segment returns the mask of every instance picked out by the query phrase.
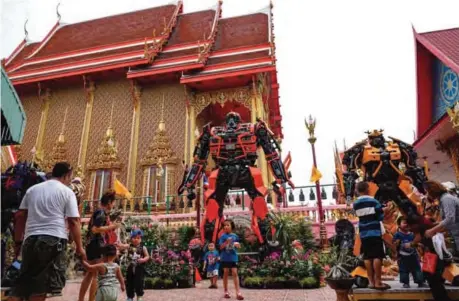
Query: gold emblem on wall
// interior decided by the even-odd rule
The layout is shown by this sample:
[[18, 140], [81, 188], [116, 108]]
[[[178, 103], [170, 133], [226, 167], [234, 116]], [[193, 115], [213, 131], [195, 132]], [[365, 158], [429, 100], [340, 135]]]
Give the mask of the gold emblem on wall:
[[111, 169], [115, 169], [119, 170], [122, 169], [123, 165], [118, 157], [118, 153], [116, 139], [112, 126], [114, 104], [112, 104], [109, 126], [102, 141], [100, 146], [97, 150], [96, 155], [92, 158], [91, 162], [87, 166], [87, 170]]
[[208, 92], [196, 93], [192, 99], [191, 105], [194, 107], [196, 116], [200, 114], [208, 105], [213, 104], [218, 104], [223, 107], [226, 102], [234, 101], [239, 103], [243, 105], [250, 110], [252, 109], [252, 95], [250, 87], [239, 87], [241, 88], [229, 89]]

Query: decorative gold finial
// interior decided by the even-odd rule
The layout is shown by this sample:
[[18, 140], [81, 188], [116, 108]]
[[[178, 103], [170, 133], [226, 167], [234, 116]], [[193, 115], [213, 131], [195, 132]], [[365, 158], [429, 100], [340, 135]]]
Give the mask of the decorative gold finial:
[[[109, 125], [106, 132], [106, 137], [109, 138], [113, 137], [113, 131], [112, 124], [113, 118], [114, 102], [112, 102], [111, 112], [110, 114]], [[109, 143], [111, 143], [111, 140], [109, 140]]]
[[101, 145], [97, 150], [96, 154], [86, 168], [89, 170], [108, 169], [120, 169], [124, 166], [119, 159], [118, 154], [114, 132], [112, 126], [113, 118], [114, 102], [112, 102], [112, 106], [110, 115], [109, 126], [106, 132], [104, 139], [102, 140]]
[[305, 125], [309, 133], [309, 137], [310, 136], [308, 140], [311, 142], [309, 143], [314, 143], [316, 140], [315, 133], [316, 119], [312, 119], [314, 118], [310, 115], [309, 114], [309, 118], [307, 121], [305, 117]]
[[56, 12], [58, 20], [59, 23], [61, 19], [61, 15], [59, 11], [59, 6], [60, 8], [61, 3], [59, 2], [56, 8]]
[[67, 154], [65, 134], [65, 129], [67, 118], [68, 111], [68, 107], [67, 106], [65, 111], [61, 130], [57, 140], [54, 145], [51, 153], [51, 157], [44, 162], [44, 169], [47, 171], [51, 171], [55, 164], [59, 162], [67, 161]]
[[140, 162], [141, 166], [152, 166], [156, 165], [161, 169], [163, 164], [178, 164], [179, 160], [172, 149], [170, 141], [166, 131], [164, 116], [165, 97], [164, 92], [162, 96], [160, 121], [154, 137], [153, 141], [150, 145], [146, 155]]

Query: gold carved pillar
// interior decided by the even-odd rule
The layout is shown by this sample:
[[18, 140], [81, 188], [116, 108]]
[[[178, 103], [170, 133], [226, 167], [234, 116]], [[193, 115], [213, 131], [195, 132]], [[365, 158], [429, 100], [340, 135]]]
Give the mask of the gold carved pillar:
[[87, 149], [89, 138], [90, 125], [94, 101], [95, 85], [93, 81], [87, 81], [85, 77], [83, 77], [84, 83], [84, 87], [86, 95], [86, 107], [80, 144], [79, 154], [78, 161], [78, 166], [81, 167], [83, 174], [86, 170], [86, 159]]
[[133, 104], [133, 111], [132, 122], [131, 137], [128, 166], [127, 181], [128, 190], [129, 189], [132, 195], [135, 195], [136, 170], [137, 162], [138, 145], [140, 125], [140, 116], [141, 94], [141, 87], [134, 81], [132, 81], [131, 84]]
[[143, 195], [148, 196], [152, 198], [152, 203], [155, 201], [159, 203], [166, 202], [167, 198], [172, 202], [172, 196], [176, 194], [175, 191], [176, 185], [175, 180], [176, 178], [177, 166], [180, 160], [176, 157], [175, 153], [172, 149], [170, 141], [166, 129], [164, 117], [164, 94], [163, 97], [161, 107], [161, 115], [159, 124], [152, 142], [144, 158], [141, 159], [140, 164], [142, 167], [144, 172], [143, 185]]
[[[255, 105], [254, 107], [256, 116], [254, 116], [260, 118], [264, 121], [267, 122], [266, 118], [265, 117], [263, 104], [261, 95], [257, 89], [255, 80], [255, 76], [253, 79], [252, 90], [252, 98]], [[270, 184], [268, 176], [268, 171], [267, 162], [265, 156], [265, 155], [262, 149], [258, 149], [258, 165], [260, 168], [262, 172], [263, 180], [264, 184], [268, 186]]]
[[195, 107], [191, 105], [189, 112], [190, 123], [189, 136], [190, 134], [189, 163], [190, 165], [193, 164], [193, 157], [194, 149], [196, 145], [196, 120], [197, 116], [200, 112], [197, 113]]
[[49, 107], [51, 99], [51, 93], [50, 89], [46, 89], [43, 95], [41, 88], [39, 83], [39, 99], [42, 103], [41, 111], [41, 115], [36, 142], [35, 144], [33, 161], [38, 163], [42, 163], [43, 159], [43, 143], [47, 120], [48, 118]]

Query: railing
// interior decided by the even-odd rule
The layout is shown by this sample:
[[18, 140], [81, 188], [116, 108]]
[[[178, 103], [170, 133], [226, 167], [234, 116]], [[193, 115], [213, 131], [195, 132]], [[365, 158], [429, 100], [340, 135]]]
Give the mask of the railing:
[[[191, 202], [185, 196], [169, 195], [164, 202], [153, 203], [151, 196], [141, 197], [135, 197], [130, 200], [122, 199], [117, 199], [115, 207], [124, 210], [124, 217], [129, 216], [140, 221], [148, 220], [154, 223], [164, 223], [171, 227], [178, 227], [186, 225], [191, 226], [196, 226], [198, 215], [196, 211], [196, 200]], [[272, 194], [269, 193], [267, 199], [269, 209], [280, 213], [307, 219], [312, 223], [314, 232], [318, 232], [319, 220], [319, 214], [317, 206], [317, 198], [315, 192], [315, 186], [301, 186], [293, 190], [286, 188], [286, 200], [275, 208], [272, 203]], [[321, 192], [325, 221], [329, 233], [334, 233], [334, 223], [341, 218], [346, 218], [354, 222], [357, 220], [348, 206], [344, 204], [337, 204], [339, 198], [334, 184], [321, 185]], [[225, 203], [224, 213], [225, 217], [251, 215], [250, 207], [251, 201], [246, 192], [242, 190], [233, 190], [228, 193], [229, 197]], [[87, 222], [89, 219], [90, 208], [96, 206], [97, 200], [83, 201], [83, 222]], [[196, 198], [201, 203], [199, 216], [202, 221], [204, 210], [202, 203], [202, 198]]]

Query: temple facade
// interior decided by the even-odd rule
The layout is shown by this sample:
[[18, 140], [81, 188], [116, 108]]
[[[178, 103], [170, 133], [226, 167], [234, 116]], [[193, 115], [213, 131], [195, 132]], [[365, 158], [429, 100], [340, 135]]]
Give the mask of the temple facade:
[[[183, 175], [184, 165], [192, 162], [193, 152], [198, 134], [205, 123], [222, 124], [228, 111], [239, 111], [244, 122], [255, 122], [257, 116], [266, 121], [279, 140], [283, 139], [280, 115], [273, 24], [272, 5], [257, 13], [222, 19], [222, 1], [218, 1], [212, 9], [183, 14], [183, 2], [179, 1], [174, 5], [168, 5], [72, 24], [63, 23], [60, 19], [41, 42], [32, 42], [26, 37], [8, 58], [4, 59], [2, 63], [21, 99], [27, 118], [27, 124], [19, 155], [22, 160], [34, 160], [49, 171], [56, 161], [68, 160], [84, 178], [87, 189], [86, 200], [98, 200], [105, 189], [112, 187], [117, 179], [135, 196], [148, 196], [156, 203], [174, 195]], [[258, 164], [263, 171], [265, 186], [272, 182], [266, 162], [261, 155]], [[210, 158], [208, 168], [214, 166]]]
[[419, 165], [426, 159], [429, 164], [429, 178], [443, 182], [450, 181], [459, 183], [459, 51], [459, 28], [422, 33], [415, 32], [417, 68], [417, 138], [414, 144], [419, 156]]

